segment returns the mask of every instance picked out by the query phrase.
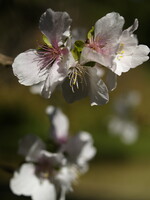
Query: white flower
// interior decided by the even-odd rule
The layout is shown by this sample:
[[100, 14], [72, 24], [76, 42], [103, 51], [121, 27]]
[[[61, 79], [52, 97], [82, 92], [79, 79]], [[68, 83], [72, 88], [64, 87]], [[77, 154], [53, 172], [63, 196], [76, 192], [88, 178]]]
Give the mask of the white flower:
[[133, 25], [127, 29], [123, 31], [122, 30], [124, 23], [124, 18], [117, 13], [113, 12], [112, 12], [97, 21], [94, 28], [94, 36], [90, 37], [81, 54], [81, 63], [84, 64], [91, 61], [97, 62], [111, 70], [116, 74], [120, 76], [122, 72], [127, 72], [130, 68], [134, 68], [139, 65], [148, 60], [149, 58], [147, 55], [149, 54], [150, 50], [146, 45], [138, 45], [138, 41], [136, 37], [133, 33], [137, 28], [138, 27], [138, 23], [137, 18], [135, 21]]
[[66, 115], [62, 113], [62, 111], [58, 108], [56, 108], [52, 106], [48, 106], [46, 110], [46, 113], [49, 115], [51, 123], [50, 136], [56, 143], [61, 144], [65, 142], [66, 142], [68, 136], [69, 128], [69, 121]]
[[38, 137], [33, 135], [28, 135], [23, 138], [20, 142], [19, 150], [19, 154], [24, 156], [26, 162], [22, 165], [18, 171], [16, 171], [10, 181], [10, 187], [13, 193], [17, 195], [31, 196], [32, 200], [65, 200], [65, 196], [68, 191], [72, 191], [72, 185], [78, 177], [78, 175], [86, 172], [88, 168], [88, 161], [92, 159], [96, 153], [96, 149], [93, 145], [93, 140], [89, 133], [85, 132], [80, 132], [76, 135], [69, 138], [68, 135], [69, 124], [68, 119], [62, 112], [61, 110], [56, 108], [52, 106], [47, 107], [46, 112], [49, 116], [51, 121], [51, 131], [50, 135], [51, 139], [48, 147], [56, 153], [52, 153], [46, 150], [46, 146], [42, 140]]
[[45, 200], [55, 200], [56, 198], [56, 193], [54, 185], [51, 180], [54, 175], [56, 171], [56, 167], [60, 166], [63, 164], [64, 160], [63, 156], [59, 154], [54, 154], [50, 153], [45, 150], [45, 145], [41, 139], [36, 136], [32, 135], [26, 135], [20, 142], [19, 149], [19, 153], [24, 156], [25, 156], [25, 159], [28, 163], [23, 164], [18, 171], [16, 171], [10, 181], [10, 187], [13, 193], [17, 195], [32, 196], [30, 197], [34, 200], [38, 200], [42, 199]]
[[118, 48], [116, 52], [116, 55], [114, 59], [111, 67], [114, 72], [118, 75], [121, 75], [122, 72], [127, 72], [130, 68], [134, 68], [141, 64], [149, 59], [149, 58], [147, 55], [149, 54], [150, 50], [146, 45], [138, 45], [138, 41], [136, 36], [132, 33], [138, 28], [138, 21], [137, 18], [134, 22], [134, 24], [130, 27], [122, 32], [121, 36], [119, 38], [119, 44]]
[[[25, 156], [25, 161], [30, 161], [22, 165], [18, 171], [16, 171], [10, 181], [10, 187], [13, 193], [17, 195], [31, 196], [32, 200], [41, 200], [39, 199], [48, 200], [54, 200], [58, 199], [61, 200], [65, 198], [65, 193], [71, 189], [71, 185], [73, 181], [74, 182], [77, 177], [77, 173], [73, 166], [66, 164], [66, 160], [62, 153], [51, 153], [43, 149], [43, 143], [37, 136], [27, 135], [20, 143], [19, 153]], [[59, 193], [61, 194], [59, 197]]]
[[47, 180], [48, 179], [43, 179], [42, 181], [36, 176], [35, 172], [36, 168], [34, 164], [29, 163], [27, 164], [23, 164], [19, 170], [15, 172], [13, 177], [10, 182], [10, 187], [13, 193], [17, 195], [31, 196], [32, 200], [56, 200], [56, 193], [54, 185]]
[[12, 66], [14, 74], [18, 77], [20, 83], [27, 86], [31, 86], [40, 83], [42, 84], [41, 89], [42, 94], [47, 98], [49, 98], [57, 85], [62, 82], [66, 75], [65, 65], [69, 50], [65, 41], [70, 34], [69, 30], [70, 26], [71, 20], [69, 16], [66, 12], [55, 12], [49, 8], [40, 18], [39, 27], [45, 38], [45, 44], [41, 46], [36, 50], [29, 50], [20, 54], [16, 57]]
[[17, 195], [32, 196], [30, 197], [34, 200], [41, 200], [39, 199], [48, 200], [56, 200], [56, 196], [57, 196], [56, 192], [55, 185], [53, 182], [54, 177], [55, 179], [55, 174], [58, 173], [58, 169], [61, 167], [64, 162], [64, 160], [63, 156], [59, 154], [55, 154], [47, 152], [47, 151], [42, 150], [39, 152], [38, 159], [37, 157], [32, 160], [30, 160], [30, 163], [26, 163], [21, 166], [19, 170], [14, 173], [14, 175], [10, 181], [10, 187], [13, 193]]
[[81, 54], [81, 64], [91, 61], [93, 61], [105, 66], [108, 67], [111, 65], [112, 61], [112, 59], [115, 55], [116, 50], [117, 46], [118, 39], [121, 33], [124, 22], [124, 18], [117, 13], [113, 12], [111, 13], [109, 13], [105, 16], [100, 19], [95, 23], [94, 30], [94, 36], [91, 36], [88, 41]]
[[68, 61], [68, 75], [67, 77], [62, 84], [62, 89], [63, 95], [65, 99], [68, 103], [71, 103], [78, 100], [88, 96], [90, 97], [91, 105], [102, 105], [108, 102], [109, 98], [108, 90], [106, 85], [105, 84], [102, 80], [99, 71], [101, 70], [95, 66], [96, 67], [82, 66], [79, 62], [75, 60], [71, 52]]

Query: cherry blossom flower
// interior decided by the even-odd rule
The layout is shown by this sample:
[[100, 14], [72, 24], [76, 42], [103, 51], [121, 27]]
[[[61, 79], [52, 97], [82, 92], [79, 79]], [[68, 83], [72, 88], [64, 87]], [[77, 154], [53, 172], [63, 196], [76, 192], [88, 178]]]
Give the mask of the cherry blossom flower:
[[71, 20], [67, 12], [55, 12], [49, 8], [41, 17], [39, 23], [39, 27], [44, 36], [43, 36], [45, 44], [40, 46], [36, 51], [31, 49], [18, 55], [15, 59], [13, 65], [12, 64], [14, 74], [18, 77], [20, 83], [24, 85], [29, 86], [35, 85], [39, 83], [41, 84], [41, 91], [43, 95], [47, 98], [49, 98], [57, 85], [62, 82], [66, 74], [65, 66], [67, 57], [68, 57], [69, 47], [66, 41], [70, 34], [69, 27], [70, 29]]
[[21, 142], [20, 144], [19, 153], [25, 156], [26, 163], [21, 166], [19, 170], [15, 172], [10, 182], [10, 187], [13, 192], [17, 195], [21, 195], [30, 196], [34, 200], [38, 200], [42, 199], [47, 200], [49, 199], [54, 200], [56, 199], [56, 190], [53, 181], [54, 176], [55, 178], [55, 173], [58, 173], [58, 169], [63, 165], [64, 161], [63, 155], [48, 152], [48, 151], [44, 150], [45, 146], [43, 142], [37, 137], [33, 135], [27, 135]]
[[133, 33], [137, 28], [138, 27], [138, 23], [137, 18], [135, 21], [133, 25], [127, 29], [123, 31], [122, 30], [124, 23], [125, 22], [123, 17], [118, 14], [119, 13], [112, 12], [103, 17], [96, 22], [94, 27], [93, 32], [94, 35], [90, 35], [90, 36], [81, 54], [81, 62], [82, 64], [91, 61], [97, 62], [111, 70], [118, 75], [121, 75], [122, 72], [127, 72], [130, 68], [134, 68], [139, 65], [148, 60], [150, 58], [146, 55], [148, 55], [150, 51], [148, 47], [145, 45], [138, 45], [138, 41], [134, 34]]
[[117, 13], [113, 12], [111, 13], [109, 13], [105, 16], [98, 20], [95, 24], [94, 29], [93, 29], [81, 54], [81, 63], [85, 63], [91, 61], [93, 61], [99, 63], [104, 66], [108, 67], [112, 64], [112, 60], [115, 55], [118, 44], [117, 44], [119, 36], [121, 35], [122, 29], [124, 22], [124, 18]]
[[[88, 169], [88, 161], [92, 159], [96, 153], [96, 149], [93, 145], [93, 140], [89, 133], [81, 131], [76, 135], [68, 137], [69, 122], [67, 117], [63, 114], [61, 110], [52, 106], [46, 108], [46, 112], [49, 116], [51, 123], [50, 139], [47, 143], [47, 145], [38, 137], [34, 135], [26, 135], [19, 143], [19, 153], [25, 157], [25, 162], [21, 166], [14, 174], [10, 181], [10, 187], [13, 193], [17, 195], [31, 196], [32, 200], [65, 200], [66, 193], [73, 190], [72, 185], [77, 179], [79, 175], [85, 173]], [[55, 146], [55, 148], [52, 147]], [[74, 148], [71, 147], [74, 146]]]
[[[80, 131], [79, 133], [72, 136], [69, 136], [69, 121], [66, 115], [62, 113], [60, 109], [53, 106], [49, 106], [46, 108], [46, 112], [50, 118], [51, 123], [50, 136], [55, 143], [60, 145], [59, 146], [58, 151], [67, 155], [67, 160], [69, 164], [73, 163], [79, 168], [87, 168], [87, 162], [92, 159], [95, 155], [96, 153], [96, 149], [93, 145], [93, 139], [89, 133], [84, 131]], [[74, 148], [71, 147], [73, 146]]]
[[138, 45], [138, 41], [136, 36], [132, 33], [138, 28], [138, 21], [139, 20], [135, 19], [134, 24], [130, 27], [128, 29], [124, 30], [119, 38], [119, 45], [116, 52], [116, 55], [111, 66], [112, 70], [118, 75], [121, 75], [122, 72], [126, 72], [130, 70], [128, 69], [134, 68], [141, 64], [149, 59], [149, 58], [147, 55], [149, 54], [150, 50], [146, 45]]

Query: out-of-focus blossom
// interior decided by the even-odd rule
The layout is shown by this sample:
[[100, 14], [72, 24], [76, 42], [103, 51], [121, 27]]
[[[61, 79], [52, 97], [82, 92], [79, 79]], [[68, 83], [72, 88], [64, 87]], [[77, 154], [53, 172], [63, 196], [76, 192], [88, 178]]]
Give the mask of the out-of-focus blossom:
[[137, 91], [133, 91], [135, 90], [131, 91], [130, 91], [126, 93], [122, 94], [115, 100], [114, 105], [114, 112], [119, 116], [122, 118], [129, 118], [132, 113], [133, 113], [133, 109], [134, 109], [140, 104], [141, 100], [141, 94]]
[[139, 133], [139, 129], [137, 124], [133, 117], [133, 110], [140, 102], [141, 97], [138, 91], [131, 91], [126, 94], [122, 95], [118, 98], [116, 100], [114, 104], [113, 110], [114, 110], [113, 116], [111, 117], [109, 122], [108, 125], [108, 129], [110, 133], [114, 135], [118, 135], [125, 144], [131, 144], [137, 141]]
[[58, 174], [60, 169], [65, 163], [65, 159], [62, 154], [52, 153], [49, 152], [45, 150], [45, 146], [42, 140], [39, 138], [35, 136], [31, 135], [27, 135], [21, 142], [20, 144], [19, 153], [25, 156], [26, 163], [21, 166], [19, 170], [15, 172], [10, 182], [10, 187], [14, 194], [21, 195], [30, 196], [34, 200], [39, 200], [41, 199], [46, 200], [50, 199], [51, 200], [55, 200], [57, 196], [54, 182], [56, 174]]
[[69, 51], [69, 47], [67, 44], [67, 38], [70, 37], [70, 32], [69, 30], [71, 22], [72, 21], [69, 16], [66, 12], [55, 12], [49, 8], [41, 17], [39, 23], [39, 27], [41, 31], [44, 35], [44, 45], [39, 46], [38, 50], [29, 50], [20, 54], [16, 57], [12, 66], [14, 74], [18, 77], [20, 83], [24, 85], [29, 86], [35, 85], [39, 83], [41, 84], [41, 91], [43, 95], [47, 98], [49, 98], [57, 85], [66, 77], [66, 71], [65, 67]]
[[79, 167], [81, 172], [83, 173], [83, 172], [87, 171], [88, 167], [88, 161], [92, 159], [95, 155], [96, 153], [96, 149], [93, 145], [93, 140], [90, 134], [87, 132], [81, 131], [83, 132], [79, 132], [78, 134], [71, 137], [68, 140], [62, 147], [61, 151], [66, 153], [68, 158], [69, 163], [74, 163]]
[[55, 108], [54, 106], [48, 106], [46, 110], [46, 112], [49, 116], [51, 121], [51, 125], [50, 138], [52, 138], [55, 143], [60, 145], [59, 146], [58, 151], [66, 155], [67, 155], [67, 160], [69, 164], [73, 163], [80, 168], [80, 170], [85, 168], [86, 169], [88, 165], [88, 161], [92, 159], [95, 155], [96, 153], [96, 149], [93, 145], [93, 139], [89, 132], [81, 131], [77, 134], [72, 136], [69, 136], [69, 122], [67, 116], [65, 116], [59, 108]]
[[118, 117], [113, 117], [110, 121], [108, 125], [109, 132], [113, 135], [118, 135], [123, 143], [128, 144], [132, 144], [137, 141], [138, 137], [138, 132], [139, 132], [137, 124], [133, 122], [128, 120], [124, 120]]
[[119, 13], [112, 12], [103, 17], [97, 21], [95, 25], [93, 30], [90, 32], [92, 33], [88, 39], [87, 43], [83, 49], [82, 53], [81, 54], [81, 63], [84, 63], [92, 61], [99, 63], [107, 67], [111, 70], [116, 74], [120, 76], [122, 72], [127, 72], [130, 68], [134, 68], [139, 65], [148, 60], [149, 59], [148, 55], [150, 51], [150, 49], [145, 45], [138, 45], [138, 41], [136, 37], [133, 33], [137, 28], [138, 27], [138, 23], [137, 18], [135, 21], [133, 25], [127, 29], [123, 31], [122, 30], [125, 21], [123, 17], [118, 14]]
[[50, 137], [53, 140], [57, 143], [60, 144], [62, 144], [66, 142], [68, 137], [69, 129], [69, 121], [66, 115], [64, 114], [63, 113], [59, 108], [55, 108], [54, 106], [48, 106], [46, 110], [46, 114], [47, 113], [49, 117], [51, 122]]
[[[86, 172], [88, 168], [88, 161], [92, 159], [96, 153], [96, 149], [93, 145], [93, 140], [89, 133], [85, 132], [79, 132], [78, 134], [71, 137], [68, 136], [69, 122], [67, 117], [63, 114], [61, 110], [52, 106], [46, 108], [46, 112], [49, 116], [51, 121], [51, 125], [50, 138], [48, 147], [50, 148], [48, 151], [47, 146], [39, 137], [32, 135], [27, 135], [20, 141], [19, 146], [19, 153], [25, 157], [25, 163], [21, 165], [20, 169], [16, 171], [10, 181], [10, 187], [13, 193], [17, 195], [31, 196], [32, 200], [65, 200], [65, 196], [68, 191], [72, 191], [72, 185], [77, 179], [79, 174], [82, 174]], [[51, 150], [51, 142], [53, 146], [56, 148], [52, 148], [53, 154]]]

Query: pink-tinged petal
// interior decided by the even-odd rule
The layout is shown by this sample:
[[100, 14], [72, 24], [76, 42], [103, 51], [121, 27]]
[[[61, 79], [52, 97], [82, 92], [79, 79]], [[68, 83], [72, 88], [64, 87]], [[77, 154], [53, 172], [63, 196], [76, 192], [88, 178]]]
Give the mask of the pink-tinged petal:
[[21, 195], [30, 196], [37, 191], [37, 188], [39, 188], [40, 182], [40, 181], [36, 175], [35, 174], [35, 166], [32, 164], [23, 164], [19, 170], [20, 171], [16, 171], [10, 181], [10, 187], [13, 193], [17, 195]]
[[18, 78], [20, 83], [24, 85], [29, 86], [39, 83], [46, 79], [46, 75], [47, 76], [45, 72], [46, 72], [45, 69], [41, 70], [40, 67], [39, 63], [38, 58], [37, 52], [34, 50], [29, 50], [27, 51], [22, 53], [18, 55], [15, 59], [13, 64], [12, 65], [13, 70], [14, 74]]
[[114, 40], [113, 39], [117, 38], [121, 33], [122, 29], [122, 28], [124, 24], [124, 19], [123, 17], [118, 14], [120, 13], [111, 12], [113, 13], [109, 13], [105, 16], [100, 19], [96, 22], [95, 27], [94, 35], [95, 37], [99, 34], [102, 38]]
[[38, 137], [34, 135], [26, 135], [25, 137], [21, 139], [19, 145], [19, 149], [18, 153], [24, 156], [25, 156], [26, 160], [26, 161], [30, 161], [35, 162], [38, 160], [41, 150], [47, 149], [46, 148], [46, 147], [43, 141]]
[[88, 69], [90, 76], [90, 86], [89, 93], [91, 104], [91, 106], [96, 105], [101, 105], [106, 104], [109, 100], [109, 96], [107, 87], [100, 77], [99, 77], [98, 73], [97, 68], [96, 68], [92, 67], [94, 68], [89, 68], [89, 71]]
[[56, 86], [63, 82], [63, 81], [67, 75], [67, 72], [63, 62], [60, 62], [56, 61], [49, 69], [48, 75], [43, 87], [42, 94], [45, 98], [50, 98], [53, 91], [55, 90]]
[[47, 9], [47, 10], [41, 17], [39, 23], [39, 27], [41, 31], [49, 40], [52, 45], [55, 45], [55, 41], [56, 42], [58, 43], [62, 38], [64, 32], [65, 33], [69, 28], [72, 21], [68, 13], [64, 12], [55, 12], [51, 9]]
[[137, 46], [134, 52], [131, 63], [132, 68], [134, 68], [139, 65], [140, 65], [144, 62], [148, 60], [149, 58], [148, 53], [149, 55], [150, 49], [145, 45], [140, 45], [138, 46]]
[[86, 63], [91, 61], [96, 62], [100, 64], [105, 66], [109, 66], [111, 64], [112, 60], [112, 55], [108, 52], [106, 55], [99, 53], [91, 48], [88, 47], [84, 47], [81, 54], [80, 61], [81, 65], [86, 64]]
[[69, 121], [67, 117], [63, 114], [61, 110], [52, 106], [48, 106], [50, 107], [47, 107], [46, 112], [49, 116], [50, 117], [51, 125], [50, 137], [57, 143], [63, 143], [67, 140], [69, 127]]

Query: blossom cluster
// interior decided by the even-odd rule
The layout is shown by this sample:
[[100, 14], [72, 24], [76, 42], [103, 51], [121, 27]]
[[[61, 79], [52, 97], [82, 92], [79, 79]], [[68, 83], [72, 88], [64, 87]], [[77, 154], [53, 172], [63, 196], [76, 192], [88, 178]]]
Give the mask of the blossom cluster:
[[91, 136], [88, 132], [82, 131], [75, 135], [69, 137], [68, 133], [69, 131], [69, 122], [67, 117], [63, 114], [61, 110], [50, 105], [46, 110], [51, 122], [51, 127], [49, 136], [49, 140], [46, 145], [40, 138], [34, 135], [27, 135], [20, 141], [19, 148], [19, 154], [25, 156], [25, 162], [21, 166], [14, 174], [10, 181], [10, 187], [13, 193], [17, 195], [31, 196], [32, 200], [65, 200], [65, 193], [72, 190], [72, 184], [75, 182], [79, 175], [85, 173], [88, 169], [88, 161], [92, 159], [95, 155], [96, 151], [95, 147], [93, 145], [93, 140]]
[[85, 41], [77, 40], [72, 45], [72, 40], [70, 28], [72, 20], [67, 12], [56, 12], [51, 9], [48, 9], [41, 17], [39, 23], [39, 27], [43, 35], [44, 44], [40, 45], [37, 49], [31, 49], [18, 55], [15, 59], [13, 65], [12, 64], [14, 74], [18, 77], [20, 83], [27, 86], [32, 86], [40, 83], [40, 91], [44, 97], [49, 98], [57, 86], [61, 86], [63, 95], [65, 99], [68, 103], [71, 103], [82, 98], [89, 96], [91, 105], [102, 105], [108, 102], [109, 98], [109, 92], [116, 88], [117, 82], [117, 75], [120, 75], [124, 72], [126, 72], [130, 69], [136, 67], [149, 59], [148, 55], [150, 51], [146, 45], [139, 45], [137, 37], [133, 32], [138, 28], [138, 21], [136, 18], [132, 26], [124, 30], [123, 29], [125, 21], [123, 17], [118, 13], [114, 12], [110, 13], [98, 20], [88, 33]]

